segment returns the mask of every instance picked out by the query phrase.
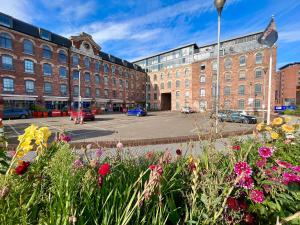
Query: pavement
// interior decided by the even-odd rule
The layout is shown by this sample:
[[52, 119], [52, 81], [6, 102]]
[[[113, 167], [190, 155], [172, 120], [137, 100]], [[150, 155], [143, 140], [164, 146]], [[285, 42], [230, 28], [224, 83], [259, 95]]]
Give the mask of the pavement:
[[[186, 137], [195, 136], [213, 133], [215, 121], [209, 118], [207, 115], [199, 113], [189, 114], [184, 114], [177, 112], [165, 111], [167, 112], [150, 112], [148, 116], [144, 117], [127, 116], [126, 114], [109, 114], [97, 115], [95, 121], [85, 121], [83, 125], [76, 124], [67, 117], [34, 118], [28, 119], [8, 120], [4, 120], [5, 132], [10, 144], [17, 144], [17, 137], [24, 132], [25, 128], [32, 124], [39, 126], [45, 126], [49, 127], [53, 134], [51, 138], [53, 141], [55, 132], [66, 132], [71, 136], [73, 144], [86, 143], [94, 143], [108, 141], [115, 143], [119, 141], [158, 140], [160, 139], [171, 140], [177, 137]], [[232, 132], [236, 132], [242, 135], [248, 133], [253, 129], [254, 125], [249, 124], [231, 123], [223, 122], [219, 126], [220, 133]], [[140, 145], [146, 145], [141, 142]]]

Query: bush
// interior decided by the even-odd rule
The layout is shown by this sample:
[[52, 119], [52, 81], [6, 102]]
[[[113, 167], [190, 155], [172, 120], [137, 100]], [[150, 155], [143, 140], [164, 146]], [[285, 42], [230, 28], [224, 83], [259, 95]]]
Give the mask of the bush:
[[[84, 150], [82, 155], [78, 154], [66, 143], [70, 140], [64, 133], [51, 146], [47, 147], [47, 141], [49, 134], [47, 128], [28, 127], [20, 139], [20, 143], [5, 175], [0, 176], [0, 224], [143, 224], [274, 224], [278, 221], [291, 220], [289, 224], [299, 224], [300, 220], [297, 213], [300, 209], [300, 139], [296, 132], [298, 126], [289, 124], [289, 119], [276, 118], [270, 126], [261, 123], [257, 125], [255, 138], [241, 139], [235, 138], [231, 146], [222, 152], [216, 149], [213, 142], [204, 144], [201, 154], [197, 157], [188, 152], [184, 154], [178, 149], [174, 158], [169, 151], [160, 153], [148, 152], [142, 156], [134, 156], [124, 149], [119, 147], [116, 155], [103, 158], [101, 149], [96, 150], [94, 159], [88, 156], [89, 144]], [[18, 160], [32, 147], [38, 154], [35, 161], [30, 164]]]

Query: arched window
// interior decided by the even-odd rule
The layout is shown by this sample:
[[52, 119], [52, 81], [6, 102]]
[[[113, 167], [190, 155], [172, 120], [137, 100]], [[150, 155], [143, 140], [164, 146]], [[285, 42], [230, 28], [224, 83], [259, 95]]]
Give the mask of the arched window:
[[79, 59], [78, 55], [73, 55], [72, 58], [72, 65], [77, 66], [79, 63]]
[[44, 85], [44, 92], [47, 94], [51, 94], [53, 89], [53, 87], [52, 83], [48, 82], [45, 82]]
[[225, 60], [225, 69], [231, 69], [232, 67], [232, 60], [228, 58]]
[[12, 40], [11, 36], [7, 33], [1, 33], [0, 36], [0, 46], [1, 48], [12, 49]]
[[115, 74], [115, 66], [113, 64], [111, 67], [112, 74]]
[[104, 73], [107, 74], [109, 73], [109, 66], [106, 64], [104, 64]]
[[62, 96], [66, 96], [67, 94], [67, 85], [65, 84], [61, 84], [60, 87], [60, 92]]
[[176, 74], [176, 78], [179, 78], [180, 77], [180, 73], [177, 69]]
[[176, 88], [180, 88], [180, 81], [178, 80], [176, 80]]
[[157, 81], [157, 76], [158, 75], [154, 74], [154, 79], [153, 77], [154, 81]]
[[190, 80], [189, 79], [185, 79], [185, 88], [190, 88]]
[[59, 74], [61, 78], [67, 78], [67, 69], [65, 67], [61, 66], [59, 69]]
[[240, 56], [239, 62], [240, 64], [240, 66], [245, 66], [246, 64], [246, 57], [244, 56]]
[[90, 97], [91, 95], [91, 88], [90, 87], [86, 87], [85, 90], [85, 97]]
[[32, 60], [26, 59], [24, 61], [24, 71], [27, 73], [34, 73], [34, 62]]
[[72, 74], [73, 81], [74, 80], [78, 80], [79, 78], [79, 71], [78, 70], [74, 70]]
[[225, 81], [231, 81], [231, 73], [230, 72], [226, 72], [225, 75]]
[[160, 86], [161, 89], [164, 89], [164, 83], [161, 83]]
[[238, 88], [238, 94], [241, 95], [245, 95], [245, 85], [240, 85]]
[[200, 76], [200, 83], [205, 83], [206, 81], [206, 80], [205, 76]]
[[99, 75], [95, 75], [95, 82], [96, 84], [100, 84], [100, 76]]
[[163, 80], [164, 78], [164, 74], [162, 72], [160, 75], [160, 79]]
[[44, 57], [42, 58], [51, 59], [52, 57], [52, 52], [49, 46], [45, 45], [43, 45], [43, 49], [42, 47], [43, 51], [42, 55]]
[[35, 89], [35, 82], [31, 80], [26, 80], [25, 83], [25, 87], [26, 93], [34, 93]]
[[23, 42], [23, 49], [24, 53], [33, 55], [33, 45], [32, 41], [25, 39]]
[[62, 63], [66, 64], [67, 62], [67, 57], [66, 53], [62, 50], [60, 50], [59, 53], [59, 62]]
[[255, 78], [261, 78], [263, 75], [263, 70], [261, 68], [257, 68], [255, 71]]
[[3, 78], [3, 91], [6, 92], [14, 92], [14, 79], [8, 77], [4, 77], [6, 78]]
[[85, 80], [86, 82], [90, 82], [90, 73], [86, 72], [85, 73]]
[[90, 60], [87, 56], [85, 59], [84, 57], [84, 64], [87, 69], [91, 68], [90, 67]]
[[79, 96], [79, 86], [78, 85], [74, 85], [73, 88], [73, 96]]
[[190, 70], [191, 69], [187, 68], [185, 70], [185, 76], [189, 76]]
[[212, 70], [215, 71], [217, 70], [217, 63], [218, 62], [214, 61], [212, 63]]
[[257, 53], [255, 59], [256, 57], [255, 62], [256, 60], [256, 64], [261, 64], [263, 60], [263, 56], [262, 53]]
[[229, 109], [231, 108], [231, 104], [230, 99], [229, 101], [228, 99], [224, 101], [224, 108], [228, 110]]
[[95, 63], [95, 72], [100, 72], [100, 63], [101, 62], [97, 61]]
[[238, 100], [238, 108], [241, 110], [245, 108], [245, 100], [241, 99], [242, 100]]
[[260, 84], [255, 84], [255, 94], [261, 94], [262, 92], [262, 85]]
[[231, 92], [231, 90], [230, 86], [226, 86], [224, 89], [224, 94], [225, 96], [229, 96]]
[[12, 70], [13, 68], [13, 60], [12, 56], [8, 55], [2, 55], [1, 58], [1, 68], [7, 70]]
[[246, 71], [245, 70], [241, 70], [239, 73], [239, 80], [245, 80], [246, 78]]
[[52, 74], [52, 66], [50, 64], [46, 63], [44, 63], [43, 66], [43, 75], [47, 76], [51, 76]]

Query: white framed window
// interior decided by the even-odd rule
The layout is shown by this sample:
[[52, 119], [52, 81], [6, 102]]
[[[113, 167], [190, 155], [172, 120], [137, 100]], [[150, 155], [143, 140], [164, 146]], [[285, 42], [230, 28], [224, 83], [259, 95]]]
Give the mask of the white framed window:
[[200, 89], [200, 97], [205, 97], [205, 89]]
[[14, 79], [10, 78], [3, 78], [3, 91], [6, 92], [14, 92]]

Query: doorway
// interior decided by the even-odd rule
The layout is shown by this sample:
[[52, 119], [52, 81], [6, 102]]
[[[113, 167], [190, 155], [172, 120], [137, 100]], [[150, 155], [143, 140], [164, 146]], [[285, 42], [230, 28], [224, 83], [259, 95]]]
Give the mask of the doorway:
[[162, 93], [161, 96], [161, 110], [171, 110], [171, 93]]

